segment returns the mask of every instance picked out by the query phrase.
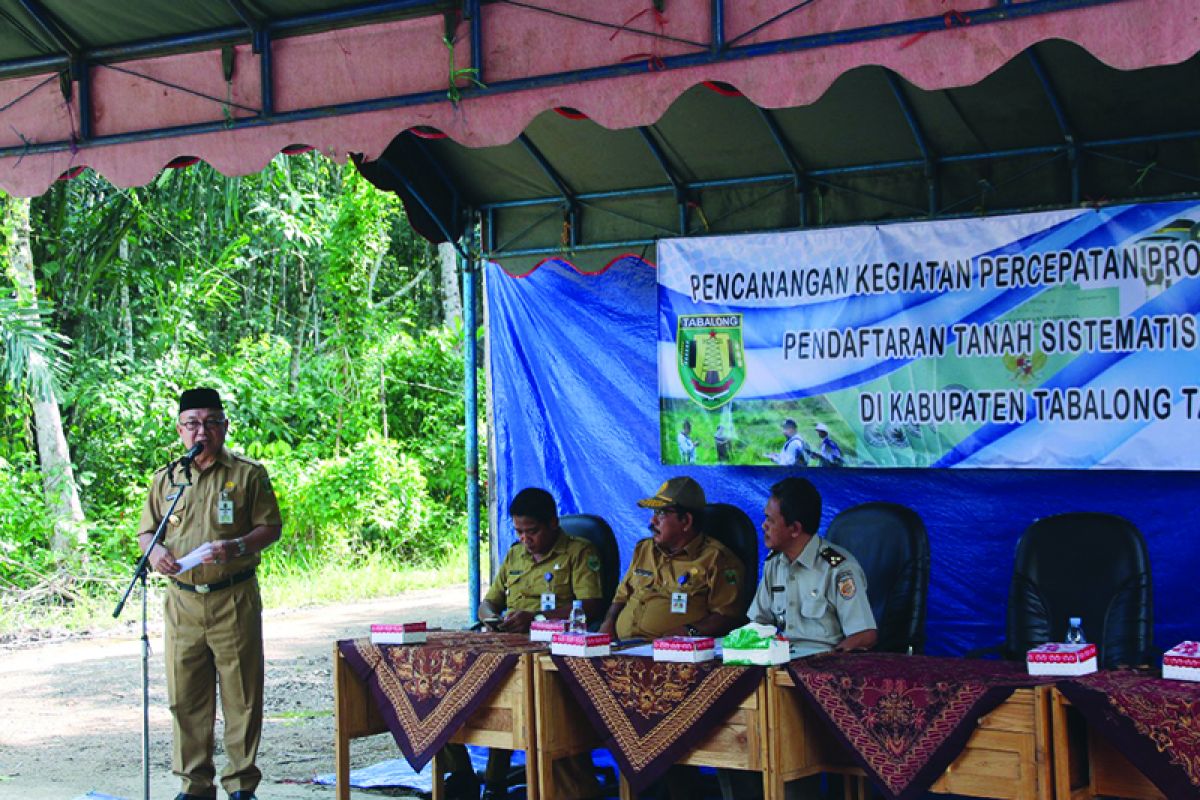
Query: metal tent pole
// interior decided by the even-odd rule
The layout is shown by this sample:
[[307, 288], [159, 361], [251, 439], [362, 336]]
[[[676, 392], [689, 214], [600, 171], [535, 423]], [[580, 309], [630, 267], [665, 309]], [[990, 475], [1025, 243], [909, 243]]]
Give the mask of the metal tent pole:
[[461, 266], [463, 279], [464, 379], [465, 447], [466, 455], [468, 543], [468, 588], [469, 616], [472, 626], [478, 622], [478, 609], [481, 595], [480, 580], [480, 536], [479, 469], [477, 389], [477, 291], [476, 280], [478, 268], [477, 248], [473, 246], [474, 226], [465, 236], [465, 247], [458, 249], [458, 259]]

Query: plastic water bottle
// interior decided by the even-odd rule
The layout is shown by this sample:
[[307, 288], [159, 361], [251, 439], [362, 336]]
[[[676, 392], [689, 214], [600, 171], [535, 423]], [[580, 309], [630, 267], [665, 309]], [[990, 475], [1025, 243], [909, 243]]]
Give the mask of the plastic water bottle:
[[587, 619], [582, 604], [582, 600], [573, 600], [570, 612], [568, 624], [568, 629], [570, 633], [587, 633]]
[[1066, 633], [1065, 640], [1067, 644], [1083, 644], [1087, 641], [1084, 635], [1081, 625], [1081, 618], [1077, 617], [1069, 617], [1069, 625]]

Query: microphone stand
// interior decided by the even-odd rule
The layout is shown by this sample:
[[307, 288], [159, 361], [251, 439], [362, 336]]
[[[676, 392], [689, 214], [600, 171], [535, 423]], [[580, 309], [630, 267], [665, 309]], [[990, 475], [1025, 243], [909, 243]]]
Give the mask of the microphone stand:
[[170, 465], [171, 484], [176, 490], [170, 506], [158, 525], [151, 542], [138, 561], [129, 584], [113, 612], [114, 619], [119, 617], [134, 587], [140, 582], [142, 589], [141, 639], [142, 715], [142, 754], [143, 800], [150, 800], [149, 707], [149, 664], [150, 648], [148, 634], [147, 580], [149, 569], [149, 556], [155, 546], [161, 543], [167, 523], [174, 511], [186, 487], [191, 486], [190, 459], [183, 459], [184, 482], [176, 481], [177, 464]]

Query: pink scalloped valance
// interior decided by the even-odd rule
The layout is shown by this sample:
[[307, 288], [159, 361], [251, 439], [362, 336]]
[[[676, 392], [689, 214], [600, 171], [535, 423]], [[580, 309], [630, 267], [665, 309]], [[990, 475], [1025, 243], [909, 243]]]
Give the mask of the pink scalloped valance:
[[[17, 195], [38, 195], [62, 174], [85, 165], [121, 187], [147, 183], [177, 156], [197, 157], [229, 176], [256, 172], [287, 146], [305, 144], [340, 162], [353, 152], [375, 159], [399, 132], [419, 126], [435, 129], [466, 146], [481, 147], [509, 143], [539, 114], [558, 107], [574, 108], [610, 130], [653, 124], [686, 89], [708, 80], [729, 84], [762, 108], [792, 107], [813, 103], [845, 72], [865, 64], [886, 67], [924, 90], [974, 84], [1035, 43], [1052, 39], [1073, 41], [1109, 66], [1126, 70], [1178, 63], [1200, 52], [1200, 5], [1191, 0], [1125, 0], [985, 23], [972, 16], [997, 9], [991, 0], [818, 0], [788, 13], [794, 0], [744, 0], [726, 4], [725, 38], [733, 47], [762, 46], [818, 35], [805, 48], [687, 66], [671, 58], [706, 54], [710, 35], [710, 0], [671, 0], [664, 14], [654, 14], [645, 0], [612, 0], [602, 4], [581, 0], [502, 0], [482, 6], [483, 91], [465, 91], [459, 103], [448, 99], [451, 52], [444, 43], [441, 17], [410, 19], [279, 40], [273, 45], [275, 114], [306, 117], [279, 122], [255, 118], [261, 103], [258, 58], [247, 45], [235, 48], [232, 77], [227, 83], [217, 49], [92, 68], [93, 140], [48, 153], [20, 152], [23, 145], [79, 141], [78, 92], [65, 100], [55, 75], [0, 80], [0, 147], [18, 150], [0, 161], [0, 188]], [[570, 76], [563, 82], [544, 77], [631, 63], [638, 71], [617, 77]], [[459, 71], [471, 64], [467, 26], [461, 25], [452, 58]], [[944, 20], [937, 29], [915, 34], [898, 26], [907, 20]], [[139, 138], [143, 131], [209, 125], [213, 130]], [[873, 38], [837, 44], [838, 35], [865, 31]], [[374, 110], [333, 109], [348, 103], [374, 104]]]

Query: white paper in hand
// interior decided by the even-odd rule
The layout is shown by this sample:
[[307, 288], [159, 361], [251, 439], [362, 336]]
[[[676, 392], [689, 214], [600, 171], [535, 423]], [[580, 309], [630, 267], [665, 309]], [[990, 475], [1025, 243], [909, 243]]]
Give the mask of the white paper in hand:
[[212, 551], [212, 542], [206, 542], [176, 561], [180, 568], [177, 574], [181, 574], [197, 566], [202, 562], [203, 558]]

